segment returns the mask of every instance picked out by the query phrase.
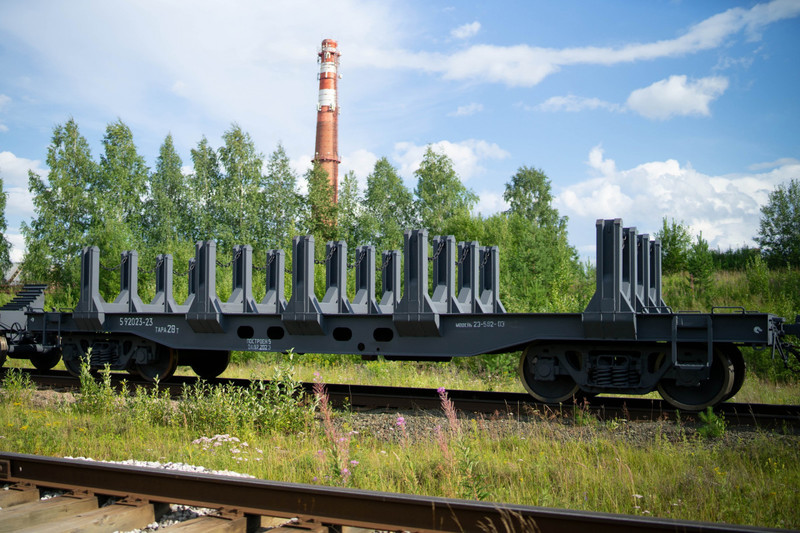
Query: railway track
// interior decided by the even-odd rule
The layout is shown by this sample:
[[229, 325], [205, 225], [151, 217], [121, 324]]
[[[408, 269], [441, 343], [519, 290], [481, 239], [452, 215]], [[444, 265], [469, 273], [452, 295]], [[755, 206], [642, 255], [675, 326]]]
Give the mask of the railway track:
[[[274, 532], [328, 531], [328, 526], [367, 528], [388, 531], [539, 531], [543, 533], [591, 530], [595, 533], [616, 532], [717, 532], [725, 531], [746, 532], [779, 531], [774, 529], [570, 510], [440, 498], [259, 480], [255, 479], [181, 472], [97, 462], [0, 452], [0, 483], [12, 484], [10, 490], [0, 491], [0, 531], [85, 531], [111, 531], [145, 527], [171, 503], [217, 509], [216, 515], [174, 528], [183, 531], [211, 531], [213, 526], [228, 531], [260, 531], [264, 516], [296, 519], [295, 528], [276, 528]], [[41, 502], [37, 501], [39, 488], [53, 488], [69, 491], [67, 495]], [[115, 499], [112, 505], [97, 509], [98, 497]]]
[[[538, 403], [526, 393], [456, 390], [448, 390], [448, 396], [460, 411], [479, 413], [512, 412], [522, 414], [531, 414], [535, 412], [560, 412], [568, 415], [575, 409], [585, 409], [601, 420], [617, 419], [638, 420], [675, 419], [683, 415], [664, 400], [633, 397], [596, 397], [579, 406], [568, 405], [556, 406]], [[326, 389], [331, 400], [336, 405], [348, 405], [353, 408], [364, 410], [375, 409], [412, 409], [437, 410], [441, 405], [437, 389], [338, 384], [326, 384]], [[716, 412], [723, 415], [728, 424], [764, 427], [800, 427], [800, 405], [745, 404], [724, 402], [715, 408]], [[60, 388], [80, 388], [79, 380], [66, 372], [25, 370], [38, 386]], [[159, 385], [178, 397], [183, 387], [195, 385], [199, 377], [174, 376]], [[129, 386], [153, 387], [152, 383], [137, 381], [131, 376], [112, 374], [112, 382], [119, 388], [124, 379]], [[252, 382], [244, 379], [215, 379], [208, 382], [246, 387]], [[313, 383], [302, 383], [306, 393], [312, 393]]]

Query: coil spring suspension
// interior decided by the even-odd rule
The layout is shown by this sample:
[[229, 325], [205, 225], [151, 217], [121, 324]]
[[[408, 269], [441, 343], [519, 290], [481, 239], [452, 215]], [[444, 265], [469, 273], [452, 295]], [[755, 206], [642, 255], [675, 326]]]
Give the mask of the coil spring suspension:
[[597, 357], [595, 360], [591, 370], [591, 379], [594, 385], [603, 387], [626, 388], [639, 383], [639, 373], [635, 365], [631, 364], [631, 359], [624, 356], [612, 356], [609, 355]]

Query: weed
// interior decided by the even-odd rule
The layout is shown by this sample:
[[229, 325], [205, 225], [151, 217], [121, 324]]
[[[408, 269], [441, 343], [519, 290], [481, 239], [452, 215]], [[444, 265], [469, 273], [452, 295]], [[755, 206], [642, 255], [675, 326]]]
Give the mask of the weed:
[[573, 417], [574, 423], [578, 426], [586, 426], [591, 427], [597, 425], [598, 421], [595, 415], [593, 415], [589, 409], [589, 401], [585, 399], [581, 404], [577, 404], [573, 406]]
[[241, 432], [296, 432], [305, 428], [311, 421], [313, 414], [313, 405], [309, 405], [302, 392], [301, 384], [293, 377], [293, 370], [290, 365], [283, 364], [275, 369], [272, 381], [254, 380], [248, 388], [242, 388], [227, 384], [218, 386], [200, 380], [194, 385], [183, 388], [176, 415], [179, 421], [199, 432], [222, 434], [232, 431]]
[[35, 388], [32, 383], [29, 376], [18, 369], [9, 368], [6, 371], [2, 381], [2, 397], [6, 402], [15, 403], [20, 403], [27, 402], [32, 395]]
[[[159, 389], [159, 383], [157, 379], [152, 388], [137, 387], [132, 395], [127, 398], [126, 403], [127, 412], [129, 417], [136, 422], [141, 423], [161, 425], [169, 425], [173, 423], [175, 419], [174, 415], [176, 411], [172, 404], [168, 390], [163, 390]], [[125, 382], [123, 382], [122, 390], [127, 390]]]
[[350, 459], [350, 448], [351, 438], [354, 432], [350, 432], [343, 434], [338, 430], [333, 421], [333, 412], [325, 386], [318, 373], [313, 386], [316, 402], [322, 415], [323, 428], [327, 443], [327, 450], [318, 450], [317, 455], [327, 466], [328, 474], [324, 477], [332, 479], [342, 486], [346, 486], [350, 480], [352, 473], [351, 469], [359, 463]]
[[[443, 410], [448, 420], [449, 430], [448, 435], [437, 426], [437, 442], [449, 471], [455, 476], [455, 485], [457, 489], [457, 496], [461, 498], [484, 500], [488, 498], [490, 494], [484, 475], [479, 472], [479, 464], [478, 455], [473, 446], [475, 439], [470, 439], [470, 435], [463, 431], [453, 402], [449, 398], [444, 387], [439, 387], [438, 392]], [[472, 431], [473, 436], [477, 435], [477, 424], [473, 424]]]
[[78, 401], [75, 405], [78, 410], [85, 413], [93, 413], [102, 414], [110, 412], [120, 403], [117, 398], [117, 394], [111, 384], [110, 366], [106, 364], [99, 374], [100, 378], [99, 382], [92, 373], [90, 369], [91, 351], [89, 351], [86, 358], [81, 360], [80, 378], [81, 388], [81, 394]]
[[697, 430], [699, 435], [704, 438], [718, 438], [723, 436], [726, 430], [727, 424], [722, 413], [721, 412], [718, 416], [709, 405], [705, 412], [700, 412], [699, 416], [701, 423]]

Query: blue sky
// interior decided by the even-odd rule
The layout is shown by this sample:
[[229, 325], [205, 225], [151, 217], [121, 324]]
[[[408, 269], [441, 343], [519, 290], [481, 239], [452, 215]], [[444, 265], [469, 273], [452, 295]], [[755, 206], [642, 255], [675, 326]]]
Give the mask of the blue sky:
[[586, 258], [594, 253], [594, 220], [619, 217], [645, 234], [657, 231], [664, 216], [681, 220], [721, 249], [754, 243], [761, 207], [774, 187], [800, 175], [800, 0], [753, 2], [572, 2], [513, 2], [265, 1], [89, 1], [57, 2], [6, 0], [0, 4], [0, 168], [9, 201], [6, 214], [17, 259], [24, 248], [18, 224], [34, 215], [27, 189], [27, 169], [46, 175], [45, 158], [53, 127], [74, 117], [98, 160], [105, 126], [118, 118], [130, 126], [139, 149], [152, 167], [165, 134], [171, 133], [186, 165], [191, 148], [205, 135], [215, 147], [232, 122], [242, 125], [266, 157], [282, 141], [298, 172], [306, 168], [313, 153], [317, 92], [316, 51], [324, 37], [338, 40], [342, 56], [339, 87], [341, 171], [354, 170], [363, 184], [377, 157], [387, 156], [413, 190], [413, 173], [428, 143], [451, 156], [464, 183], [480, 196], [479, 211], [486, 215], [503, 209], [503, 186], [521, 165], [539, 167], [550, 177], [560, 213], [569, 217], [570, 240]]

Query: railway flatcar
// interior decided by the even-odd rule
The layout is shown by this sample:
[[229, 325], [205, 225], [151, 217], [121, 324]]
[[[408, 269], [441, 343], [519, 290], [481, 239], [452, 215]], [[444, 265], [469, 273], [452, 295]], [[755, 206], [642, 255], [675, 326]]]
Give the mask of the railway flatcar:
[[507, 313], [499, 297], [499, 252], [497, 247], [457, 241], [451, 236], [435, 236], [430, 243], [426, 229], [406, 231], [403, 251], [383, 251], [380, 260], [382, 292], [379, 300], [376, 293], [376, 256], [374, 246], [356, 247], [355, 295], [351, 302], [347, 289], [347, 244], [331, 241], [325, 244], [326, 293], [320, 301], [314, 294], [314, 237], [294, 237], [292, 249], [291, 296], [287, 301], [284, 291], [285, 251], [272, 249], [267, 253], [265, 297], [257, 302], [252, 293], [252, 248], [247, 245], [233, 247], [232, 296], [221, 302], [216, 290], [217, 245], [212, 241], [199, 242], [189, 266], [188, 300], [178, 305], [173, 296], [173, 258], [162, 254], [156, 260], [156, 295], [150, 303], [144, 303], [138, 295], [138, 253], [123, 252], [120, 265], [120, 293], [113, 302], [106, 302], [99, 293], [99, 248], [89, 246], [82, 251], [80, 298], [74, 310], [44, 310], [44, 286], [28, 286], [10, 303], [0, 309], [0, 358], [25, 358], [41, 369], [50, 369], [62, 359], [68, 371], [78, 375], [82, 363], [135, 373], [148, 380], [169, 378], [178, 365], [189, 365], [200, 377], [215, 378], [227, 368], [231, 351], [361, 354], [364, 358], [447, 361], [451, 358], [521, 351], [519, 371], [523, 386], [538, 401], [554, 404], [601, 393], [641, 395], [657, 389], [663, 398], [680, 409], [697, 411], [724, 401], [739, 392], [746, 375], [740, 346], [759, 346], [787, 352], [794, 349], [785, 338], [800, 333], [800, 324], [766, 313], [746, 311], [742, 308], [715, 308], [709, 313], [676, 312], [663, 302], [661, 291], [661, 254], [659, 242], [622, 225], [621, 219], [597, 220], [596, 292], [583, 313]]

